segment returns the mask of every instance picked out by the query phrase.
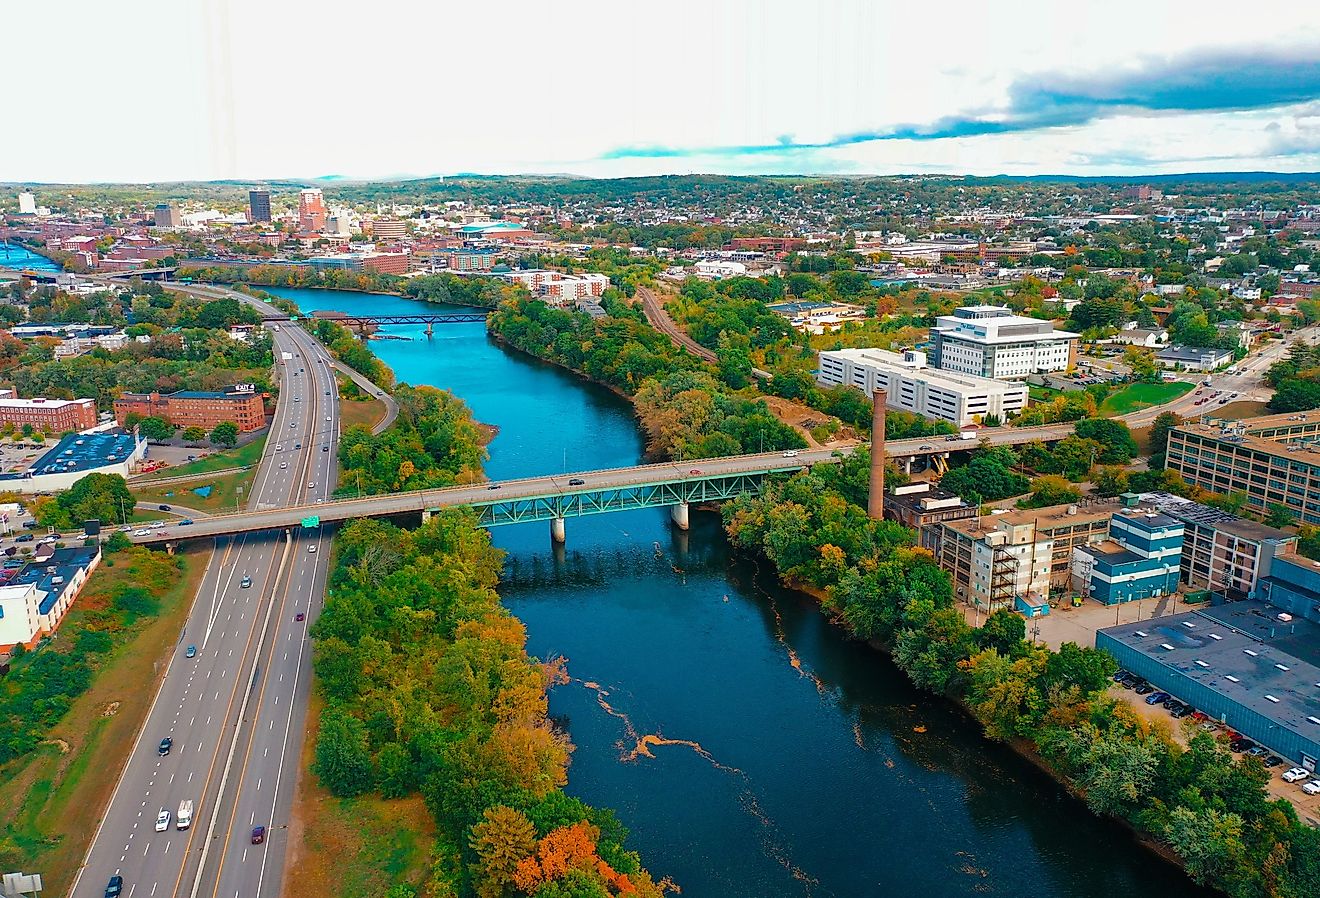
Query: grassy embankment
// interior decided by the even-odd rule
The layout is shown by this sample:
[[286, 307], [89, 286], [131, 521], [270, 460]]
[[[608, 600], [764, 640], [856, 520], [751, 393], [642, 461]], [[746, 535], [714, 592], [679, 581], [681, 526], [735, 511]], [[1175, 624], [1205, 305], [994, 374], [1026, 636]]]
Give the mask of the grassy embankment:
[[315, 693], [309, 705], [307, 734], [299, 764], [299, 778], [290, 826], [290, 852], [284, 882], [285, 898], [324, 898], [339, 895], [381, 895], [398, 882], [418, 885], [424, 882], [435, 848], [435, 823], [419, 794], [392, 801], [371, 793], [357, 798], [337, 798], [319, 784], [318, 778], [305, 772], [311, 769], [324, 701]]
[[1098, 409], [1102, 417], [1126, 414], [1170, 402], [1195, 389], [1195, 384], [1180, 382], [1163, 382], [1159, 383], [1137, 383], [1131, 384], [1107, 397]]
[[[234, 510], [240, 487], [244, 501], [250, 495], [252, 482], [268, 436], [263, 435], [244, 446], [218, 453], [130, 482], [130, 488], [139, 501], [154, 504], [174, 504], [214, 514]], [[165, 478], [227, 470], [244, 466], [244, 470], [183, 483], [164, 484], [153, 486], [153, 482]], [[210, 486], [210, 492], [205, 498], [194, 491]]]
[[[196, 547], [181, 553], [182, 569], [156, 596], [160, 604], [157, 616], [139, 619], [95, 670], [90, 688], [76, 699], [39, 749], [0, 768], [0, 860], [8, 869], [41, 872], [47, 895], [67, 893], [107, 804], [177, 641], [207, 564], [210, 547]], [[60, 629], [58, 640], [40, 651], [60, 651], [109, 606], [116, 588], [134, 585], [134, 570], [126, 553], [109, 556], [91, 578]]]

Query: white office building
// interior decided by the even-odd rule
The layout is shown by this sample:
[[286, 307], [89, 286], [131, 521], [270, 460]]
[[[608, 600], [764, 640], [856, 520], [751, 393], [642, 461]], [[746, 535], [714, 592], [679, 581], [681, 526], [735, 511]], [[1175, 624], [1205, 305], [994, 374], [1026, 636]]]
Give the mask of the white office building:
[[916, 413], [932, 419], [946, 420], [960, 427], [982, 422], [987, 415], [997, 415], [1001, 421], [1023, 410], [1029, 401], [1027, 385], [939, 370], [927, 366], [925, 353], [909, 350], [901, 354], [879, 349], [845, 349], [819, 352], [818, 382], [825, 386], [845, 384], [864, 391], [869, 397], [877, 388], [887, 391], [887, 407]]
[[37, 210], [35, 196], [31, 191], [23, 191], [18, 194], [19, 210], [19, 214], [24, 215], [37, 215]]
[[1079, 334], [1055, 330], [1051, 321], [1015, 315], [1009, 308], [996, 306], [970, 306], [956, 309], [952, 315], [938, 317], [931, 331], [933, 365], [942, 370], [996, 379], [1021, 380], [1032, 374], [1066, 370], [1072, 365]]

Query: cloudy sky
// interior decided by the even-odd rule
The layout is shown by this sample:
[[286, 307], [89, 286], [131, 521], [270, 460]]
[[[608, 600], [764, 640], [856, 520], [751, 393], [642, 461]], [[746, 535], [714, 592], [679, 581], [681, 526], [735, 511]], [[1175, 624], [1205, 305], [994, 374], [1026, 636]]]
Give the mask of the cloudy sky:
[[306, 2], [302, 0], [50, 0], [8, 4], [5, 11], [6, 135], [0, 143], [0, 181], [157, 181], [179, 179], [425, 176], [435, 174], [545, 172], [603, 176], [692, 172], [815, 173], [1129, 174], [1232, 170], [1320, 171], [1320, 2], [1141, 0], [894, 3], [889, 0], [495, 0], [491, 2]]

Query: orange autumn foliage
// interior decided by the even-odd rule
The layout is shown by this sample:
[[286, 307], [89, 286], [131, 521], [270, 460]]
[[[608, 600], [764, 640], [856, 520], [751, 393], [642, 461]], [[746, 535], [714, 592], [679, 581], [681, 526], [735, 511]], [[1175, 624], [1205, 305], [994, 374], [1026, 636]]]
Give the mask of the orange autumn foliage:
[[599, 830], [589, 823], [582, 821], [569, 826], [557, 828], [538, 841], [535, 852], [518, 863], [513, 878], [514, 884], [522, 891], [530, 893], [546, 882], [560, 878], [571, 869], [595, 871], [615, 895], [624, 896], [636, 894], [629, 876], [617, 872], [595, 853]]

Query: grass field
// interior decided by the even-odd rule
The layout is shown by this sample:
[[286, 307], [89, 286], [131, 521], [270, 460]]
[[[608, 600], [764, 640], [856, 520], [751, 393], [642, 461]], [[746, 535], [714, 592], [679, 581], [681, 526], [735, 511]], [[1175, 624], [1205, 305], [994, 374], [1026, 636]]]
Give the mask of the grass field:
[[221, 451], [195, 461], [169, 467], [153, 473], [133, 482], [146, 483], [156, 479], [203, 473], [236, 467], [253, 465], [260, 459], [268, 436], [263, 435], [245, 445], [231, 450]]
[[1168, 383], [1140, 383], [1132, 384], [1108, 396], [1100, 407], [1100, 413], [1105, 416], [1125, 414], [1169, 402], [1182, 396], [1194, 389], [1194, 384], [1182, 382]]
[[1212, 413], [1217, 417], [1239, 420], [1257, 417], [1271, 413], [1265, 402], [1243, 400], [1229, 403]]
[[[48, 743], [0, 770], [0, 863], [8, 864], [5, 869], [41, 872], [46, 895], [66, 895], [105, 808], [173, 650], [206, 567], [210, 546], [183, 551], [184, 573], [159, 595], [161, 612], [115, 649], [95, 674], [90, 688], [73, 702], [68, 712], [50, 732]], [[111, 557], [93, 574], [60, 630], [64, 636], [77, 628], [86, 607], [94, 607], [116, 585], [130, 579], [121, 555]]]
[[318, 785], [315, 775], [310, 772], [321, 705], [320, 698], [313, 697], [308, 715], [308, 729], [300, 764], [300, 774], [291, 818], [290, 853], [281, 894], [287, 898], [349, 898], [366, 895], [382, 895], [395, 883], [421, 884], [426, 879], [436, 848], [436, 827], [420, 796], [393, 801], [370, 796], [353, 799], [337, 799]]
[[[138, 489], [136, 482], [130, 483], [130, 489], [139, 501], [155, 504], [174, 504], [211, 513], [234, 511], [238, 488], [242, 486], [244, 502], [250, 494], [252, 482], [258, 469], [254, 466], [244, 471], [184, 483], [150, 487], [148, 482]], [[211, 492], [204, 498], [193, 490], [211, 486]]]
[[386, 408], [380, 400], [372, 398], [359, 400], [342, 400], [340, 404], [341, 425], [343, 429], [360, 424], [372, 429], [386, 414]]

